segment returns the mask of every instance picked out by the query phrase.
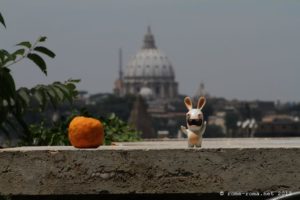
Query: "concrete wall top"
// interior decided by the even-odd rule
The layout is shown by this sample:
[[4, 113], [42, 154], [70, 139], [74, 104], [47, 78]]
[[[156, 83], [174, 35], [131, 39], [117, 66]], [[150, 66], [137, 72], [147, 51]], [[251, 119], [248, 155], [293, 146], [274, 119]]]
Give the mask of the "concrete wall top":
[[[78, 149], [71, 146], [44, 146], [24, 147], [10, 148], [0, 149], [0, 152], [15, 151], [29, 151], [52, 150], [57, 150], [61, 151], [68, 150], [89, 150], [93, 151], [100, 150], [151, 150], [158, 149], [156, 150], [169, 149], [189, 149], [187, 146], [187, 141], [183, 140], [167, 140], [153, 141], [133, 142], [115, 143], [109, 146], [101, 146], [95, 149]], [[294, 138], [204, 138], [203, 141], [202, 148], [198, 149], [215, 149], [222, 148], [226, 149], [231, 148], [235, 149], [244, 148], [300, 148], [300, 137], [296, 137]], [[196, 148], [193, 150], [197, 150]]]
[[218, 193], [225, 191], [263, 192], [268, 191], [300, 191], [300, 138], [252, 139], [204, 139], [202, 149], [187, 148], [187, 141], [161, 141], [157, 142], [151, 141], [132, 143], [118, 143], [112, 146], [102, 146], [96, 149], [78, 149], [68, 146], [24, 147], [0, 149], [0, 194], [9, 195], [51, 195], [74, 194], [129, 194], [133, 193], [144, 194], [187, 193]]

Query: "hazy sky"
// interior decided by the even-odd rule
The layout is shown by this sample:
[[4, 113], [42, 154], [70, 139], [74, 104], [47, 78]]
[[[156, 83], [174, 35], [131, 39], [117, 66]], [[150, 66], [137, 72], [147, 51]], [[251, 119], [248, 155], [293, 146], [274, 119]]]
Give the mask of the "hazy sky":
[[118, 73], [118, 49], [122, 46], [125, 66], [129, 60], [141, 47], [147, 25], [151, 25], [158, 48], [166, 54], [173, 64], [179, 86], [179, 93], [193, 95], [196, 91], [201, 80], [205, 83], [206, 88], [212, 96], [224, 97], [231, 99], [253, 100], [257, 99], [266, 100], [300, 101], [300, 1], [254, 0], [238, 0], [234, 1], [218, 0], [153, 0], [149, 1], [141, 0], [1, 0], [0, 11], [6, 19], [7, 29], [0, 27], [0, 48], [15, 50], [14, 44], [21, 41], [28, 40], [33, 41], [41, 35], [46, 35], [48, 39], [46, 46], [54, 51], [58, 55], [54, 60], [46, 59], [48, 66], [48, 76], [46, 77], [32, 64], [28, 60], [12, 67], [18, 86], [32, 86], [38, 83], [49, 83], [55, 81], [62, 81], [72, 78], [79, 78], [82, 82], [77, 86], [81, 90], [87, 90], [91, 94], [101, 92], [111, 92]]

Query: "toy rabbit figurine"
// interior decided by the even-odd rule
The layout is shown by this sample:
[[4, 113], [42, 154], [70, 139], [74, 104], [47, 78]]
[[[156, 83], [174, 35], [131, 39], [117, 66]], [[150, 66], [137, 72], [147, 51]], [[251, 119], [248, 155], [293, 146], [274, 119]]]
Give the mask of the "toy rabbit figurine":
[[188, 147], [201, 147], [202, 141], [202, 136], [205, 131], [206, 127], [206, 121], [204, 121], [203, 116], [202, 109], [205, 105], [206, 101], [205, 97], [199, 97], [199, 98], [196, 109], [193, 109], [192, 102], [190, 98], [191, 97], [185, 97], [184, 101], [186, 108], [187, 106], [188, 111], [186, 115], [186, 120], [188, 129], [185, 128], [187, 127], [181, 126], [181, 131], [187, 135], [188, 139]]

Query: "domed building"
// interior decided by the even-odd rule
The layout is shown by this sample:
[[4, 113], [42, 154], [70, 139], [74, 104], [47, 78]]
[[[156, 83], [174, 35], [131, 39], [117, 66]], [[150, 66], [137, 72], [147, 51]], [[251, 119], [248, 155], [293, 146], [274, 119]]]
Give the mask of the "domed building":
[[123, 94], [138, 94], [145, 95], [148, 97], [150, 96], [155, 99], [170, 99], [178, 96], [178, 84], [175, 80], [175, 74], [171, 63], [167, 56], [160, 50], [156, 46], [154, 37], [149, 26], [147, 32], [144, 37], [144, 43], [141, 49], [137, 53], [129, 62], [126, 68], [122, 82], [123, 82]]
[[[180, 122], [185, 121], [185, 108], [182, 100], [182, 96], [179, 97], [178, 92], [178, 84], [175, 80], [175, 73], [171, 62], [163, 52], [157, 48], [154, 37], [149, 26], [144, 37], [142, 48], [130, 59], [123, 73], [122, 66], [122, 50], [119, 51], [119, 78], [115, 81], [114, 93], [119, 96], [123, 96], [129, 94], [137, 95], [138, 97], [133, 107], [128, 121], [143, 133], [142, 138], [154, 138], [161, 137], [161, 132], [165, 136], [167, 131], [169, 133], [168, 137], [176, 137], [177, 131], [181, 124]], [[138, 103], [141, 99], [145, 100], [146, 109], [145, 113], [140, 106], [145, 104]], [[184, 107], [184, 112], [181, 111], [180, 107]], [[148, 113], [150, 117], [147, 117]]]

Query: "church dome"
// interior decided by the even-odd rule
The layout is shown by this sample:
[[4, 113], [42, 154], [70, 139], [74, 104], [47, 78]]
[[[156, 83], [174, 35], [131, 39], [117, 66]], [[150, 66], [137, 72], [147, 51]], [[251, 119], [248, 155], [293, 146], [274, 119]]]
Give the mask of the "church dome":
[[174, 78], [175, 74], [171, 63], [166, 55], [161, 51], [157, 49], [155, 44], [154, 37], [151, 32], [150, 26], [144, 38], [144, 44], [141, 50], [139, 50], [135, 56], [130, 60], [127, 66], [125, 73], [125, 77], [130, 78]]
[[137, 95], [139, 94], [145, 97], [154, 97], [151, 99], [171, 99], [177, 96], [178, 92], [178, 85], [175, 79], [175, 74], [171, 63], [165, 54], [156, 47], [154, 37], [149, 26], [148, 29], [144, 37], [143, 46], [137, 53], [129, 62], [125, 71], [123, 80], [124, 86], [124, 94], [133, 94]]

